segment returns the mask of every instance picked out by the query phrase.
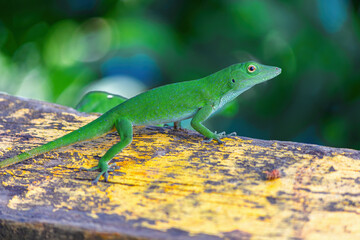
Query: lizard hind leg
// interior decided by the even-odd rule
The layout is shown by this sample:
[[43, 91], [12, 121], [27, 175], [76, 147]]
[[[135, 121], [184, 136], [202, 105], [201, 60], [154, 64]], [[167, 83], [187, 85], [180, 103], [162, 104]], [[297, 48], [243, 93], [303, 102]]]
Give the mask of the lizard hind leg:
[[114, 171], [115, 167], [116, 169], [116, 164], [113, 164], [109, 165], [109, 163], [113, 158], [114, 156], [120, 152], [127, 146], [132, 142], [133, 136], [133, 132], [132, 125], [130, 121], [126, 119], [120, 119], [115, 122], [115, 127], [117, 130], [120, 136], [121, 141], [114, 145], [104, 154], [99, 161], [98, 166], [88, 169], [83, 169], [86, 170], [91, 171], [99, 169], [100, 170], [100, 174], [91, 182], [96, 185], [102, 175], [103, 176], [104, 176], [106, 183], [108, 180], [109, 172]]

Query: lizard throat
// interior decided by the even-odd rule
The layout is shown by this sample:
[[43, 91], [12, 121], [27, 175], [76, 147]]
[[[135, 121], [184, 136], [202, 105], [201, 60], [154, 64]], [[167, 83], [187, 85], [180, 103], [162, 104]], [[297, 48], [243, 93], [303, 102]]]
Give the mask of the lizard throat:
[[242, 93], [246, 91], [247, 90], [253, 86], [248, 87], [244, 88], [239, 91], [230, 90], [230, 91], [223, 95], [225, 96], [221, 97], [219, 104], [216, 108], [216, 110], [220, 109], [221, 108], [227, 103], [233, 100]]

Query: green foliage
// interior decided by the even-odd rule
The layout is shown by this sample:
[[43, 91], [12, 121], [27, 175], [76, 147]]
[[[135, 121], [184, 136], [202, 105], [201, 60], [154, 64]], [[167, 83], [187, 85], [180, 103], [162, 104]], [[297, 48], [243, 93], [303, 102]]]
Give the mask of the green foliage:
[[[168, 83], [194, 79], [208, 75], [231, 64], [253, 59], [265, 64], [279, 66], [284, 70], [278, 78], [249, 90], [209, 122], [218, 130], [235, 130], [241, 135], [245, 134], [252, 137], [302, 141], [340, 147], [360, 148], [360, 25], [359, 4], [355, 1], [335, 0], [299, 1], [261, 0], [241, 1], [193, 1], [109, 0], [103, 1], [87, 0], [34, 0], [24, 1], [14, 0], [0, 5], [0, 90], [15, 94], [74, 106], [84, 91], [92, 84], [105, 84], [106, 80], [113, 77], [141, 83], [149, 88]], [[109, 88], [116, 94], [119, 88], [126, 89], [128, 85], [125, 80], [123, 85]]]

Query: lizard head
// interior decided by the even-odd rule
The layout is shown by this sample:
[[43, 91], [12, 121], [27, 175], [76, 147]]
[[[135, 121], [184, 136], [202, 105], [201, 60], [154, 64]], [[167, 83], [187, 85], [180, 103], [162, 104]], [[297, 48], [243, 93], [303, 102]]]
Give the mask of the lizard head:
[[233, 100], [242, 93], [255, 85], [271, 79], [275, 77], [281, 73], [281, 69], [277, 67], [268, 66], [262, 65], [253, 61], [248, 61], [250, 62], [241, 63], [233, 65], [219, 72], [214, 74], [211, 80], [216, 79], [219, 81], [213, 81], [219, 84], [213, 88], [219, 90], [220, 100], [216, 108], [221, 108], [225, 104]]
[[250, 62], [241, 63], [230, 66], [230, 72], [229, 87], [234, 91], [240, 91], [242, 92], [257, 84], [264, 82], [271, 79], [275, 77], [281, 73], [281, 69], [277, 67], [268, 66], [257, 63], [253, 61], [248, 61]]

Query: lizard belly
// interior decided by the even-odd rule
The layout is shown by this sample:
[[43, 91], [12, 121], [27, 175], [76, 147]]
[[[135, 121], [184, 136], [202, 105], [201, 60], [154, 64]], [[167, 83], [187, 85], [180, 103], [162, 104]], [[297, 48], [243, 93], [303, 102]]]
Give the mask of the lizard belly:
[[175, 114], [174, 113], [170, 114], [171, 113], [165, 114], [152, 114], [147, 116], [143, 119], [134, 119], [133, 121], [133, 125], [137, 126], [144, 125], [154, 125], [168, 123], [180, 121], [190, 118], [198, 111], [196, 110], [194, 111], [188, 111]]

